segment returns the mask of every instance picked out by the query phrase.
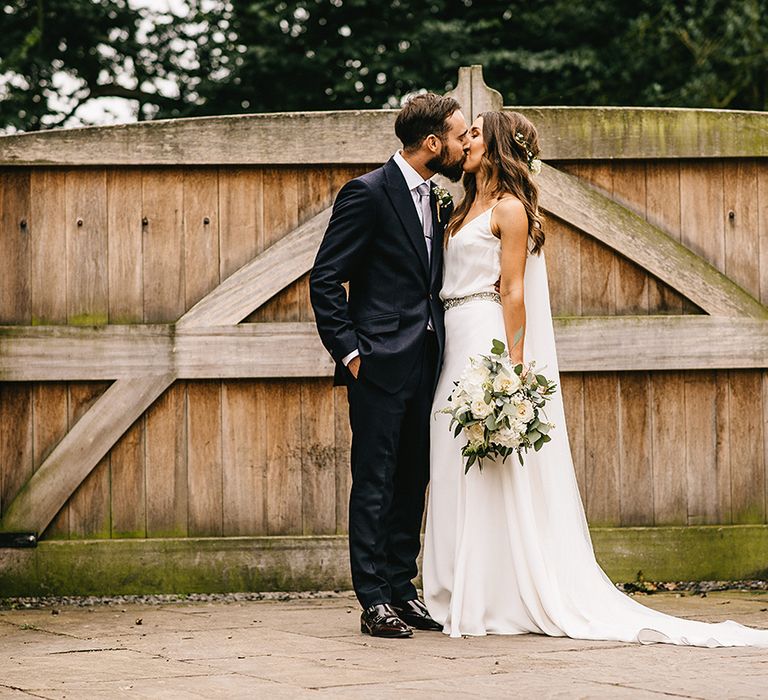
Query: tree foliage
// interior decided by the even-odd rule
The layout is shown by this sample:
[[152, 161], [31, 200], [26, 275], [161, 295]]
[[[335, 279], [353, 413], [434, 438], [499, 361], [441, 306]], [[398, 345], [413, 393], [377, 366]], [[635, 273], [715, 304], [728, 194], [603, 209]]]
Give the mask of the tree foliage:
[[[0, 74], [5, 76], [0, 93], [0, 126], [33, 129], [66, 123], [80, 103], [106, 96], [130, 98], [139, 118], [269, 111], [397, 106], [403, 95], [422, 88], [441, 91], [451, 88], [459, 65], [483, 64], [487, 83], [502, 92], [506, 105], [642, 105], [766, 109], [768, 97], [768, 0], [594, 0], [590, 4], [564, 0], [382, 0], [188, 0], [183, 15], [152, 13], [125, 0], [19, 0], [1, 16], [4, 42], [0, 52]], [[65, 81], [78, 87], [63, 95]]]

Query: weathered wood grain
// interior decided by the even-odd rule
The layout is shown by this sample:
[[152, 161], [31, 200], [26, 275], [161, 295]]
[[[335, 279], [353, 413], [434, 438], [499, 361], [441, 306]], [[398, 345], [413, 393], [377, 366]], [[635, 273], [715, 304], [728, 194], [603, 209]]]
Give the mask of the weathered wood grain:
[[567, 430], [574, 468], [583, 503], [586, 510], [588, 495], [586, 469], [586, 439], [584, 421], [584, 382], [582, 373], [560, 373], [560, 389], [563, 399]]
[[[110, 489], [110, 457], [106, 454], [84, 478], [70, 498], [66, 506], [69, 510], [69, 539], [96, 539], [109, 538], [111, 534]], [[69, 384], [69, 422], [70, 430], [96, 402], [109, 385], [101, 382]]]
[[111, 324], [126, 323], [141, 323], [144, 317], [143, 278], [142, 183], [142, 171], [136, 168], [123, 169], [110, 169], [107, 173], [107, 205], [109, 296], [109, 320]]
[[[32, 396], [33, 419], [32, 434], [33, 461], [35, 469], [44, 462], [55, 447], [66, 434], [69, 427], [68, 405], [69, 388], [67, 383], [49, 382], [33, 383]], [[69, 511], [65, 505], [45, 530], [44, 537], [52, 539], [69, 537]], [[66, 320], [65, 298], [62, 311]]]
[[650, 412], [651, 416], [651, 460], [653, 476], [653, 499], [654, 525], [686, 525], [688, 516], [686, 466], [686, 428], [685, 378], [680, 372], [658, 371], [651, 374], [650, 382], [651, 394]]
[[289, 380], [264, 381], [264, 395], [269, 404], [265, 422], [267, 447], [266, 462], [266, 525], [268, 534], [302, 534], [302, 477], [301, 464], [302, 451], [300, 383]]
[[230, 168], [220, 167], [219, 172], [220, 268], [220, 279], [224, 280], [251, 260], [264, 249], [263, 221], [263, 170], [255, 168]]
[[14, 499], [32, 474], [34, 469], [33, 454], [33, 421], [32, 386], [26, 383], [0, 383], [0, 458], [0, 511], [6, 516]]
[[0, 171], [0, 258], [3, 262], [3, 273], [0, 277], [0, 323], [30, 323], [31, 308], [30, 251], [30, 174], [28, 169]]
[[[146, 459], [147, 537], [188, 536], [188, 490], [186, 422], [186, 382], [177, 382], [165, 391], [146, 412]], [[152, 388], [160, 386], [156, 379]]]
[[117, 441], [109, 454], [111, 474], [111, 501], [112, 527], [111, 536], [115, 538], [146, 537], [146, 493], [145, 470], [146, 418], [142, 415]]
[[301, 405], [301, 465], [303, 534], [336, 534], [336, 473], [334, 407], [333, 388], [330, 379], [307, 379], [300, 385]]
[[351, 430], [349, 416], [349, 408], [346, 387], [338, 386], [333, 388], [334, 410], [335, 467], [336, 503], [336, 533], [348, 533], [348, 507], [352, 481], [350, 457], [351, 445]]
[[[678, 162], [651, 160], [646, 163], [646, 219], [653, 225], [663, 230], [674, 240], [680, 241], [680, 171]], [[682, 314], [685, 306], [694, 307], [691, 303], [669, 286], [652, 277], [649, 284], [649, 309], [652, 314]]]
[[25, 485], [4, 514], [2, 521], [2, 531], [43, 531], [65, 502], [114, 444], [115, 440], [143, 413], [146, 408], [173, 380], [169, 377], [145, 376], [140, 378], [121, 380], [112, 384], [69, 431]]
[[185, 309], [190, 308], [220, 283], [220, 266], [219, 255], [220, 251], [218, 201], [218, 171], [214, 168], [191, 168], [185, 170], [183, 176], [183, 189], [184, 271]]
[[216, 324], [221, 325], [238, 323], [283, 288], [309, 270], [330, 217], [330, 207], [304, 223], [272, 245], [259, 256], [239, 269], [219, 285], [213, 292], [187, 312], [177, 325], [178, 329]]
[[[88, 328], [0, 326], [0, 378], [6, 381], [54, 381], [111, 379], [172, 372], [181, 379], [281, 377], [324, 377], [333, 374], [333, 364], [321, 344], [313, 323], [267, 323], [207, 327], [176, 330], [173, 326], [160, 324]], [[554, 319], [560, 369], [565, 372], [725, 368], [759, 369], [768, 366], [768, 334], [765, 320], [701, 316], [591, 317]]]
[[106, 171], [102, 169], [86, 169], [77, 171], [67, 171], [65, 180], [66, 219], [64, 223], [66, 234], [66, 266], [68, 323], [72, 325], [102, 325], [108, 323], [108, 248]]
[[267, 461], [266, 420], [267, 404], [264, 397], [264, 387], [262, 381], [224, 381], [222, 403], [223, 476], [223, 535], [233, 535], [266, 534], [266, 465]]
[[67, 323], [67, 265], [63, 264], [67, 258], [65, 179], [64, 170], [34, 169], [31, 174], [30, 189], [30, 217], [29, 228], [31, 263], [31, 312], [33, 325]]
[[190, 536], [218, 536], [222, 535], [224, 504], [223, 500], [222, 423], [221, 383], [217, 381], [189, 382], [187, 389], [187, 422], [186, 435], [188, 506], [188, 524]]
[[762, 377], [760, 372], [739, 370], [729, 370], [727, 375], [729, 431], [731, 498], [732, 522], [741, 524], [765, 522], [765, 466], [764, 439], [765, 421], [763, 416], [762, 395]]
[[[393, 130], [397, 110], [374, 110], [299, 112], [160, 120], [134, 124], [34, 132], [0, 137], [0, 165], [245, 165], [344, 164], [384, 162], [399, 145]], [[507, 107], [523, 113], [537, 125], [546, 159], [574, 160], [581, 159], [760, 157], [768, 155], [765, 133], [767, 116], [760, 112], [682, 109], [615, 107]], [[468, 108], [471, 113], [485, 108], [480, 100]]]
[[[683, 245], [635, 214], [599, 192], [579, 182], [577, 178], [544, 166], [541, 176], [543, 182], [541, 202], [546, 210], [579, 228], [641, 266], [711, 314], [768, 318], [768, 309], [722, 274], [723, 255], [699, 258], [700, 248], [710, 248], [702, 239], [706, 233], [691, 240], [694, 245], [688, 246], [688, 238], [685, 232], [688, 219], [683, 220]], [[696, 170], [693, 179], [681, 176], [681, 192], [690, 194], [690, 205], [685, 199], [683, 204], [687, 217], [695, 216], [693, 206], [702, 195], [699, 191], [701, 177]], [[719, 212], [722, 207], [722, 186], [719, 191], [713, 190], [712, 195], [720, 198], [707, 203]], [[589, 298], [582, 281], [582, 304], [585, 313], [589, 313]], [[582, 242], [582, 264], [589, 264], [585, 247]], [[712, 225], [704, 213], [697, 218], [706, 225]], [[720, 242], [722, 246], [722, 229], [720, 229]]]
[[142, 178], [142, 205], [143, 229], [143, 279], [144, 321], [151, 323], [174, 322], [185, 312], [185, 255], [183, 217], [184, 208], [182, 171], [174, 169], [144, 170]]

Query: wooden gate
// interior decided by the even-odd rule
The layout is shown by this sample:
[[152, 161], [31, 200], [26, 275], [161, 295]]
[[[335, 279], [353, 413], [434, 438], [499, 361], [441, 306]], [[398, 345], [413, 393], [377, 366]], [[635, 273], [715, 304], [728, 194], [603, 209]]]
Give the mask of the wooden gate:
[[[393, 111], [350, 111], [201, 118], [0, 137], [0, 533], [31, 533], [41, 541], [36, 549], [0, 549], [0, 594], [331, 588], [349, 586], [345, 540], [349, 433], [345, 394], [331, 385], [332, 366], [314, 331], [306, 277], [341, 183], [385, 161], [396, 148]], [[540, 130], [546, 164], [540, 180], [549, 236], [545, 246], [572, 452], [599, 559], [615, 579], [633, 579], [639, 570], [656, 579], [749, 577], [768, 575], [768, 373], [768, 115], [760, 113], [616, 108], [524, 108]], [[456, 95], [468, 116], [501, 105], [500, 95], [483, 84], [480, 67], [462, 68]]]

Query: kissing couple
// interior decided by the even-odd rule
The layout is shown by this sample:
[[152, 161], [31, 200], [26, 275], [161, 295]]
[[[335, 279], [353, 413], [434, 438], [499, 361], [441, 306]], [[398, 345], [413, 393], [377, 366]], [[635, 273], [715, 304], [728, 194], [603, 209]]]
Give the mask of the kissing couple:
[[[349, 542], [353, 587], [362, 608], [361, 631], [377, 637], [410, 638], [415, 630], [436, 630], [452, 636], [532, 633], [583, 639], [699, 646], [768, 646], [768, 632], [729, 621], [714, 624], [681, 619], [649, 609], [619, 591], [596, 562], [571, 457], [561, 393], [554, 394], [547, 406], [552, 438], [540, 451], [526, 453], [525, 463], [488, 459], [483, 468], [464, 473], [462, 449], [467, 440], [455, 437], [444, 409], [469, 360], [503, 338], [512, 364], [536, 362], [556, 384], [560, 384], [543, 246], [546, 239], [538, 206], [539, 139], [534, 125], [521, 114], [507, 110], [483, 112], [468, 126], [456, 100], [427, 92], [409, 99], [396, 117], [395, 131], [403, 147], [381, 167], [346, 183], [339, 192], [310, 276], [310, 290], [319, 336], [336, 363], [335, 382], [347, 386], [352, 434]], [[429, 488], [423, 562], [423, 601], [414, 586], [427, 483]], [[464, 196], [455, 207], [449, 194], [430, 180], [438, 173], [463, 184]]]

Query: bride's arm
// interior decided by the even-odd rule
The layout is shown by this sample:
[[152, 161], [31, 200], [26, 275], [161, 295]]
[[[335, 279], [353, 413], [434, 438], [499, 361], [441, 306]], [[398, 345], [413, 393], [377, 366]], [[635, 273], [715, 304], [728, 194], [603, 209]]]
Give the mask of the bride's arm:
[[492, 231], [501, 239], [501, 275], [499, 290], [501, 298], [507, 343], [511, 360], [515, 364], [523, 362], [523, 352], [526, 317], [524, 298], [524, 275], [527, 256], [528, 232], [528, 218], [523, 204], [515, 198], [510, 197], [499, 203], [492, 213]]

